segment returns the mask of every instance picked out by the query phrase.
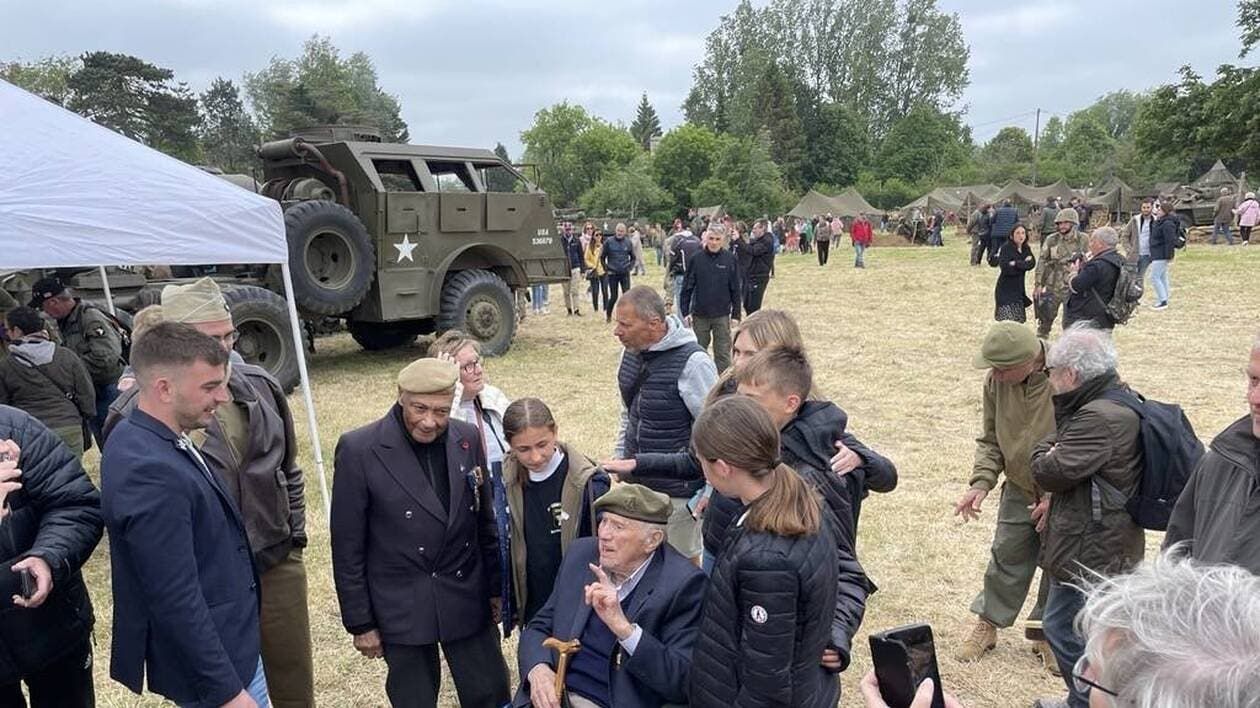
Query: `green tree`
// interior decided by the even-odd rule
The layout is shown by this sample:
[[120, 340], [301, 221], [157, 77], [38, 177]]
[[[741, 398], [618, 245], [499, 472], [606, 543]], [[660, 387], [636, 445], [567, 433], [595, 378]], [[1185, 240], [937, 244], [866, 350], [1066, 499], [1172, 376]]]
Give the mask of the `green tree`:
[[175, 82], [173, 72], [128, 55], [92, 51], [81, 56], [81, 66], [67, 78], [67, 107], [104, 126], [156, 149], [189, 162], [197, 162], [201, 156], [196, 134], [199, 122], [196, 97], [184, 84]]
[[673, 197], [676, 207], [694, 206], [691, 197], [693, 190], [712, 174], [719, 152], [719, 138], [713, 131], [698, 125], [684, 124], [664, 134], [653, 156], [653, 171], [660, 186]]
[[780, 170], [770, 157], [770, 139], [767, 132], [763, 132], [757, 137], [723, 136], [720, 141], [717, 159], [711, 176], [700, 182], [692, 196], [692, 202], [698, 206], [723, 205], [728, 213], [738, 218], [749, 219], [781, 213], [788, 205], [790, 195], [784, 188]]
[[571, 146], [573, 161], [578, 167], [578, 174], [583, 178], [578, 187], [579, 194], [594, 186], [608, 171], [628, 165], [641, 151], [636, 141], [626, 129], [595, 119], [589, 127], [577, 135]]
[[981, 158], [989, 163], [1000, 164], [1031, 162], [1033, 155], [1033, 141], [1026, 131], [1018, 127], [1009, 126], [1001, 129], [981, 150]]
[[315, 35], [304, 43], [302, 55], [294, 59], [273, 57], [267, 67], [255, 73], [246, 73], [244, 82], [247, 96], [257, 115], [258, 123], [268, 135], [286, 136], [293, 129], [316, 124], [363, 124], [378, 128], [387, 142], [408, 142], [409, 136], [397, 99], [380, 88], [374, 64], [366, 54], [357, 52], [344, 60], [329, 38]]
[[870, 160], [871, 144], [867, 123], [859, 113], [845, 104], [829, 103], [819, 108], [815, 132], [809, 140], [809, 158], [806, 173], [809, 183], [822, 182], [841, 187], [854, 184]]
[[1237, 24], [1242, 31], [1242, 43], [1239, 58], [1245, 58], [1256, 44], [1260, 42], [1260, 0], [1239, 0], [1238, 4], [1239, 10]]
[[583, 107], [563, 102], [537, 112], [532, 126], [520, 134], [525, 147], [525, 161], [539, 165], [541, 186], [548, 192], [557, 205], [568, 206], [576, 203], [580, 195], [593, 187], [609, 169], [627, 165], [640, 151], [637, 143], [627, 130], [590, 116]]
[[[509, 172], [499, 169], [486, 171], [487, 190], [493, 192], [511, 192], [517, 187], [517, 180]], [[509, 154], [505, 146], [501, 142], [496, 144], [493, 151], [505, 164], [512, 165]]]
[[70, 94], [69, 77], [81, 67], [80, 60], [76, 57], [62, 55], [46, 57], [31, 63], [12, 62], [8, 63], [0, 63], [0, 78], [12, 84], [62, 106], [66, 105]]
[[1058, 149], [1063, 140], [1064, 130], [1063, 120], [1057, 116], [1051, 116], [1042, 128], [1041, 137], [1038, 145], [1038, 149], [1043, 152], [1052, 152]]
[[662, 130], [658, 116], [654, 108], [648, 100], [647, 94], [643, 92], [637, 111], [636, 119], [630, 127], [630, 133], [643, 150], [649, 150], [652, 138], [662, 136]]
[[657, 184], [652, 174], [650, 158], [642, 153], [628, 164], [609, 169], [596, 184], [582, 195], [578, 202], [587, 212], [598, 215], [608, 213], [627, 214], [632, 218], [666, 209], [672, 200], [670, 195]]
[[876, 176], [882, 179], [898, 177], [912, 183], [936, 175], [944, 169], [957, 165], [965, 161], [970, 148], [969, 135], [956, 116], [944, 113], [930, 106], [921, 104], [915, 107], [903, 118], [894, 123], [881, 145], [875, 165]]
[[768, 134], [771, 159], [777, 164], [788, 182], [794, 185], [804, 185], [806, 178], [803, 168], [806, 155], [806, 138], [800, 118], [797, 113], [793, 88], [777, 63], [770, 61], [766, 65], [756, 86], [752, 105], [756, 134], [764, 131]]
[[1143, 99], [1141, 95], [1124, 90], [1111, 92], [1101, 97], [1093, 104], [1079, 112], [1089, 115], [1105, 128], [1106, 132], [1114, 139], [1121, 140], [1128, 138], [1132, 132], [1133, 124]]
[[1066, 179], [1074, 183], [1083, 183], [1100, 178], [1104, 167], [1113, 162], [1116, 142], [1108, 133], [1107, 129], [1093, 114], [1078, 112], [1069, 118], [1066, 125], [1064, 140], [1059, 150], [1059, 156], [1066, 163], [1067, 169]]
[[237, 87], [232, 81], [218, 76], [199, 98], [201, 119], [198, 134], [206, 162], [229, 172], [246, 172], [255, 162], [255, 149], [259, 136], [251, 116], [246, 112]]

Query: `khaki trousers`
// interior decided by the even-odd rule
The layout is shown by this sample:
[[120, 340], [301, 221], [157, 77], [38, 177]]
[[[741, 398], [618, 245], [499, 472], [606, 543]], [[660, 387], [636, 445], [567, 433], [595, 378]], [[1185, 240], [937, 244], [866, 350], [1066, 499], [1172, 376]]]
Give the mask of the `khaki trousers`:
[[562, 284], [564, 304], [567, 310], [574, 312], [578, 312], [580, 299], [582, 292], [582, 284], [586, 282], [582, 275], [581, 270], [577, 268], [572, 268], [570, 274], [570, 279]]
[[260, 612], [261, 652], [270, 700], [276, 708], [307, 708], [314, 705], [313, 667], [307, 593], [307, 577], [300, 549], [295, 549], [281, 562], [261, 575], [261, 597]]
[[[1028, 507], [1034, 503], [1032, 497], [1014, 485], [1007, 483], [1002, 485], [995, 533], [991, 548], [991, 557], [985, 573], [983, 589], [972, 603], [970, 610], [999, 628], [1012, 627], [1023, 606], [1037, 567], [1041, 539], [1035, 528]], [[1043, 615], [1049, 577], [1043, 572], [1035, 605], [1029, 616], [1029, 620], [1040, 621]]]
[[729, 316], [709, 318], [692, 316], [692, 327], [700, 347], [707, 350], [712, 339], [713, 349], [713, 358], [719, 374], [725, 371], [731, 364], [731, 320]]

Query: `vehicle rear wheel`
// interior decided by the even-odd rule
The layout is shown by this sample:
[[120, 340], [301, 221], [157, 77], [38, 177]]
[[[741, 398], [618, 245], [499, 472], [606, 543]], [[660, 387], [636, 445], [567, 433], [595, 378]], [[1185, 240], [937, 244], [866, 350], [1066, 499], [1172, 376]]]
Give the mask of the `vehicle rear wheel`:
[[343, 313], [357, 306], [370, 288], [375, 271], [375, 249], [364, 225], [351, 210], [337, 203], [321, 200], [312, 200], [296, 204], [286, 210], [284, 216], [295, 299], [300, 308], [313, 313], [331, 315]]
[[402, 322], [384, 323], [357, 321], [346, 321], [347, 328], [352, 337], [365, 351], [376, 351], [390, 349], [413, 343], [418, 335], [432, 330], [431, 323], [426, 327], [423, 322]]
[[437, 332], [458, 329], [481, 342], [483, 355], [498, 356], [504, 354], [509, 348], [515, 333], [516, 321], [513, 296], [506, 282], [496, 274], [485, 270], [475, 269], [460, 271], [449, 276], [445, 282], [437, 324]]
[[276, 293], [256, 286], [232, 286], [224, 289], [223, 295], [231, 311], [233, 321], [238, 334], [235, 349], [246, 362], [262, 367], [275, 378], [286, 393], [290, 392], [300, 383], [300, 371], [297, 357], [303, 353], [295, 352], [286, 300]]

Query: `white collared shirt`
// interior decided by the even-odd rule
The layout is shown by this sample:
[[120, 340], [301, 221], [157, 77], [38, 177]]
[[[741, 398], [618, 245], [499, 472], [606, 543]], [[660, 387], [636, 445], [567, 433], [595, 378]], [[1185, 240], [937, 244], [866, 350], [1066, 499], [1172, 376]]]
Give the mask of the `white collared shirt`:
[[[620, 585], [616, 587], [619, 601], [623, 601], [638, 585], [645, 573], [655, 554], [653, 553]], [[642, 629], [634, 623], [631, 635], [623, 640], [617, 640], [627, 654], [633, 655], [642, 637]]]

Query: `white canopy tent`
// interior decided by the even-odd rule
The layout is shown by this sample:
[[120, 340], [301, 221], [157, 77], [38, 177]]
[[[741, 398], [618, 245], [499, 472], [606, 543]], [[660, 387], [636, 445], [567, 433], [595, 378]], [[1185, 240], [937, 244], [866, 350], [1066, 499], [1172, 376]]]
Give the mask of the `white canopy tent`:
[[154, 150], [0, 80], [0, 233], [0, 267], [16, 269], [98, 266], [191, 265], [242, 263], [281, 265], [314, 458], [326, 512], [330, 501], [296, 304], [294, 299], [281, 205]]

